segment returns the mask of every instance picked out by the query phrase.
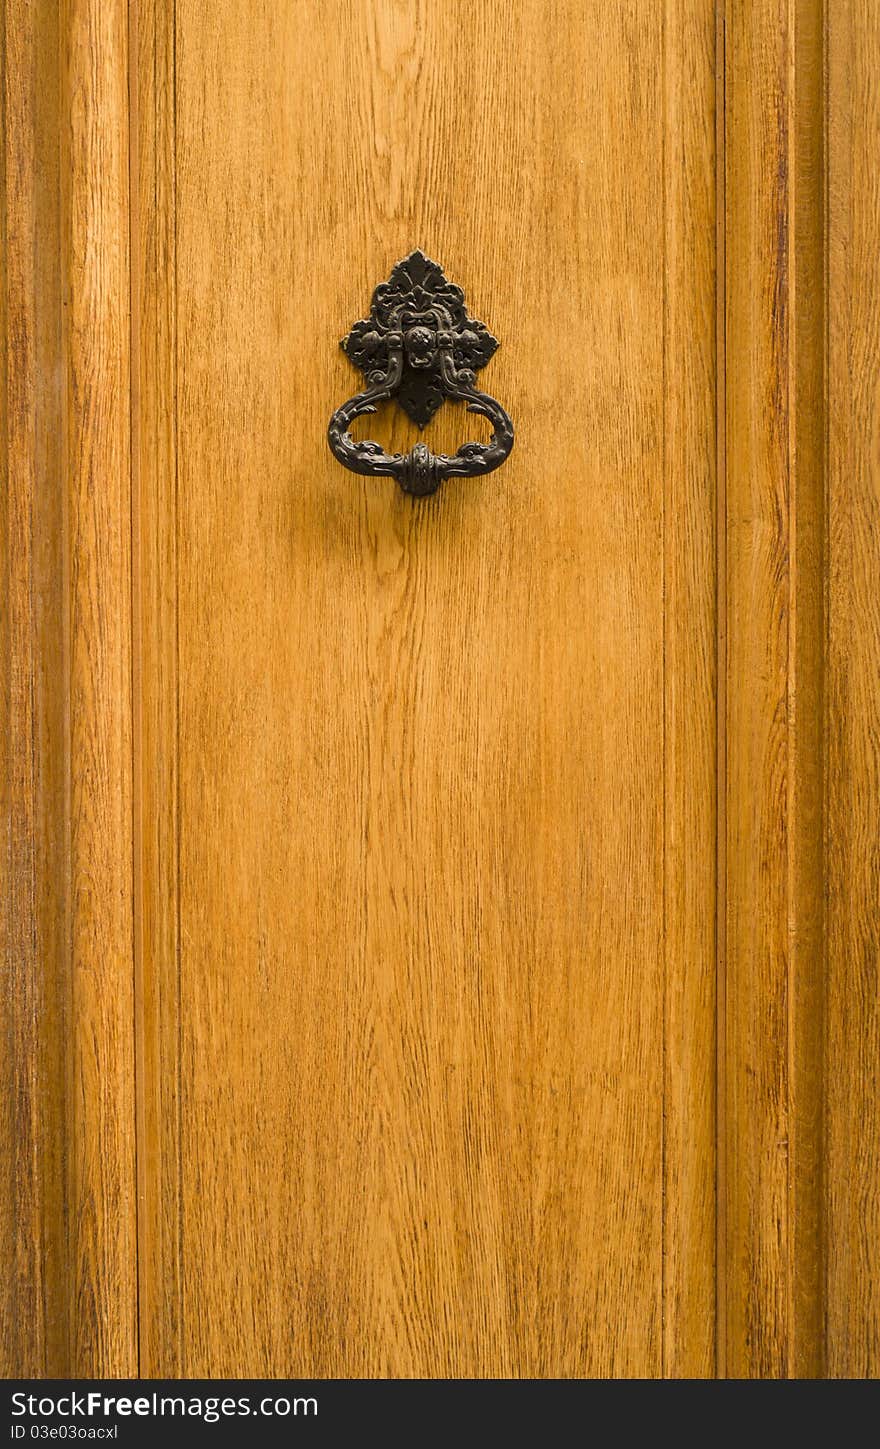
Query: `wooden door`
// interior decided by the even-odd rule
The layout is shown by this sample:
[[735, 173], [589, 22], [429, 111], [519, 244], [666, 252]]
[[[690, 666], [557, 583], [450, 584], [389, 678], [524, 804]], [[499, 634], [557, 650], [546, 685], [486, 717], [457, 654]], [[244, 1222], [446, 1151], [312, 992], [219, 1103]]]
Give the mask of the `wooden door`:
[[[5, 315], [5, 782], [7, 1246], [11, 1268], [3, 1322], [9, 1373], [191, 1376], [522, 1377], [870, 1374], [877, 1372], [877, 735], [876, 78], [880, 33], [868, 3], [790, 5], [769, 0], [525, 0], [519, 5], [300, 0], [71, 0], [62, 8], [5, 1]], [[360, 383], [338, 344], [395, 262], [418, 246], [439, 262], [503, 345], [481, 377], [514, 417], [515, 451], [491, 477], [449, 480], [428, 500], [344, 471], [325, 445], [329, 415]], [[448, 402], [423, 436], [452, 452], [481, 424]], [[421, 435], [393, 405], [371, 420], [369, 436], [403, 451]]]

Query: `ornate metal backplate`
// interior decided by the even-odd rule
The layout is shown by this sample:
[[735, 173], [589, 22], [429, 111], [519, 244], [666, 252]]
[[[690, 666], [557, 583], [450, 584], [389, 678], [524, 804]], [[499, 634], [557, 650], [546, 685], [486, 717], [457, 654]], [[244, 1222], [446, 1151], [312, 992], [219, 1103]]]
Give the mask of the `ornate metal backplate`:
[[[500, 404], [474, 387], [476, 373], [487, 363], [500, 344], [484, 325], [466, 312], [463, 291], [445, 277], [441, 267], [417, 249], [394, 267], [388, 280], [375, 289], [369, 316], [355, 324], [341, 345], [352, 362], [365, 374], [368, 387], [337, 409], [330, 421], [327, 440], [336, 458], [356, 473], [394, 476], [405, 491], [419, 497], [435, 492], [445, 476], [473, 476], [494, 470], [507, 458], [513, 445], [513, 424]], [[427, 424], [446, 398], [465, 402], [469, 411], [489, 416], [495, 430], [489, 444], [467, 443], [453, 455], [435, 455], [423, 444], [417, 444], [409, 453], [389, 455], [376, 442], [352, 440], [348, 428], [355, 417], [376, 411], [377, 403], [392, 396], [420, 428]]]

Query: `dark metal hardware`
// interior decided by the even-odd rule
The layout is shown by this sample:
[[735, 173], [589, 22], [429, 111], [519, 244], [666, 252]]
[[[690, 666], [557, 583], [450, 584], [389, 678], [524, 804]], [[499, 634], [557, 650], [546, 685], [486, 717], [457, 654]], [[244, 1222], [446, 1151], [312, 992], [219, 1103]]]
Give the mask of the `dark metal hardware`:
[[[500, 344], [483, 324], [466, 314], [463, 291], [447, 280], [440, 266], [416, 249], [394, 267], [388, 281], [375, 288], [369, 317], [356, 323], [341, 344], [349, 359], [364, 372], [369, 386], [335, 410], [328, 428], [328, 443], [336, 458], [354, 473], [394, 477], [406, 493], [420, 497], [430, 495], [450, 476], [478, 476], [492, 471], [507, 459], [514, 442], [513, 422], [501, 404], [474, 387], [476, 372], [486, 364]], [[378, 403], [393, 397], [421, 429], [446, 399], [466, 402], [468, 411], [486, 416], [493, 423], [493, 435], [489, 443], [467, 442], [453, 455], [435, 455], [421, 442], [408, 453], [388, 455], [376, 441], [355, 441], [347, 430], [356, 417], [376, 411]]]

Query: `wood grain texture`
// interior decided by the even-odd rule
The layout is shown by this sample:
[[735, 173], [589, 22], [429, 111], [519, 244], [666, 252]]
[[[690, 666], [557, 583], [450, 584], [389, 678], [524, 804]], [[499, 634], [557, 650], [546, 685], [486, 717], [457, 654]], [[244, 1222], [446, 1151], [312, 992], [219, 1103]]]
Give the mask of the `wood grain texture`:
[[65, 1195], [63, 1182], [66, 981], [64, 973], [64, 856], [63, 705], [57, 682], [61, 669], [61, 547], [63, 520], [56, 480], [60, 469], [62, 398], [55, 371], [61, 350], [60, 203], [58, 159], [59, 34], [56, 16], [18, 3], [2, 6], [3, 145], [2, 202], [2, 485], [2, 597], [0, 601], [2, 704], [0, 763], [3, 833], [0, 867], [0, 923], [3, 967], [0, 1096], [3, 1177], [0, 1195], [0, 1374], [63, 1372], [68, 1362]]
[[704, 5], [686, 3], [666, 6], [664, 40], [664, 229], [665, 233], [664, 328], [664, 996], [664, 1376], [676, 1377], [710, 1376], [715, 1368], [715, 1251], [716, 777], [716, 472], [715, 441], [717, 384], [714, 321], [717, 252], [715, 244], [717, 55], [715, 18]]
[[4, 372], [4, 558], [9, 610], [4, 615], [4, 716], [9, 725], [4, 752], [4, 1105], [12, 1148], [6, 1180], [10, 1218], [3, 1223], [12, 1271], [4, 1275], [3, 1357], [12, 1373], [123, 1375], [137, 1370], [135, 1252], [132, 901], [129, 410], [127, 6], [76, 0], [65, 6], [15, 4], [4, 6], [5, 171], [4, 176], [5, 329]]
[[[143, 855], [141, 1308], [145, 1371], [199, 1374], [643, 1374], [712, 1372], [713, 1345], [714, 737], [714, 7], [536, 3], [516, 7], [371, 3], [199, 6], [155, 3], [139, 15], [140, 383], [139, 409]], [[326, 419], [353, 384], [337, 342], [394, 260], [417, 243], [439, 258], [504, 342], [488, 381], [518, 422], [517, 451], [492, 483], [461, 483], [417, 507], [383, 482], [346, 476], [325, 450]], [[431, 443], [458, 446], [465, 421], [450, 407]], [[397, 449], [411, 436], [399, 417], [373, 425]]]
[[68, 0], [65, 58], [69, 133], [64, 186], [67, 266], [65, 442], [69, 769], [69, 936], [71, 987], [68, 1150], [70, 1155], [68, 1201], [72, 1244], [71, 1357], [79, 1375], [127, 1376], [137, 1370], [132, 816], [130, 378], [128, 71], [128, 6], [121, 0]]
[[828, 759], [826, 788], [827, 916], [826, 1280], [827, 1372], [834, 1377], [880, 1376], [880, 1022], [878, 980], [880, 953], [880, 483], [880, 267], [877, 244], [880, 221], [880, 15], [870, 3], [845, 3], [829, 7], [828, 32], [828, 415], [828, 532], [827, 551]]
[[790, 1377], [817, 1377], [824, 1373], [824, 1241], [822, 1220], [824, 1180], [822, 1121], [824, 1090], [823, 1040], [826, 984], [824, 979], [825, 887], [824, 816], [825, 737], [824, 556], [826, 525], [826, 409], [825, 382], [827, 320], [825, 206], [825, 5], [792, 3], [789, 14], [789, 88], [792, 95], [788, 139], [792, 197], [790, 220], [791, 293], [788, 314], [788, 368], [790, 480], [790, 596], [788, 715], [788, 809], [789, 1091], [789, 1231], [787, 1289], [790, 1319], [787, 1370]]
[[136, 707], [141, 729], [137, 791], [141, 807], [137, 855], [141, 903], [137, 937], [137, 1007], [139, 1175], [139, 1259], [141, 1372], [174, 1376], [182, 1373], [182, 1334], [179, 1152], [179, 1036], [177, 784], [177, 549], [175, 199], [174, 6], [140, 0], [132, 43], [133, 91], [138, 109], [133, 148], [137, 207], [132, 233], [135, 331], [139, 344], [136, 356], [134, 410], [136, 594]]
[[822, 965], [822, 551], [824, 471], [822, 386], [824, 357], [823, 250], [823, 41], [821, 4], [779, 6], [736, 0], [725, 8], [725, 371], [724, 772], [724, 1007], [719, 1024], [724, 1169], [719, 1183], [722, 1278], [719, 1370], [733, 1377], [776, 1377], [818, 1373], [821, 1365], [821, 1233], [820, 1229]]

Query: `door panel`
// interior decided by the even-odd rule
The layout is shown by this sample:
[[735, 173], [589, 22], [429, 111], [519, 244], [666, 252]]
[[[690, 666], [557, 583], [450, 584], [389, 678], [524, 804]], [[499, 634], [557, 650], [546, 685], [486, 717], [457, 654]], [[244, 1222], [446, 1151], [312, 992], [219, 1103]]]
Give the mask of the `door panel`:
[[[147, 701], [175, 742], [176, 822], [159, 809], [146, 834], [175, 831], [176, 942], [147, 936], [145, 976], [159, 975], [175, 1004], [145, 1043], [159, 1085], [176, 1057], [176, 1134], [157, 1128], [160, 1168], [178, 1208], [146, 1285], [146, 1313], [164, 1315], [169, 1275], [178, 1275], [177, 1366], [187, 1374], [555, 1375], [707, 1372], [712, 1364], [714, 935], [714, 18], [711, 4], [684, 6], [665, 22], [655, 8], [533, 4], [516, 7], [226, 4], [177, 3], [174, 86], [175, 504], [158, 518], [175, 561], [173, 662], [144, 680], [144, 694], [174, 688], [174, 703]], [[332, 460], [323, 438], [330, 413], [356, 386], [337, 343], [396, 259], [417, 244], [439, 260], [503, 342], [487, 383], [516, 419], [516, 452], [491, 479], [450, 481], [434, 499], [414, 503], [387, 480], [353, 478]], [[474, 424], [450, 406], [426, 436], [455, 448]], [[399, 448], [416, 436], [399, 415], [379, 418], [377, 436]], [[145, 1103], [147, 1131], [168, 1114]]]

